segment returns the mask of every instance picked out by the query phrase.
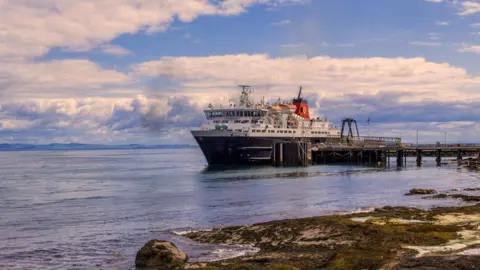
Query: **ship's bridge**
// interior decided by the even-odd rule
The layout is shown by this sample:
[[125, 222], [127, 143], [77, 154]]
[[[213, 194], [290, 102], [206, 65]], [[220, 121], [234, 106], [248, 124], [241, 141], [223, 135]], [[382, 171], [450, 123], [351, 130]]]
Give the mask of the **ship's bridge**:
[[204, 110], [206, 118], [210, 120], [212, 119], [219, 118], [227, 118], [248, 117], [263, 117], [267, 115], [268, 110], [264, 109], [253, 109], [248, 108], [244, 109], [226, 109]]

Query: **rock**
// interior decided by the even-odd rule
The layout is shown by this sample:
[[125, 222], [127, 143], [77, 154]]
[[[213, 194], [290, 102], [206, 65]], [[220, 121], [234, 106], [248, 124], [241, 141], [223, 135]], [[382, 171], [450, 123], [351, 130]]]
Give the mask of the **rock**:
[[436, 194], [437, 192], [433, 189], [421, 189], [416, 188], [412, 189], [407, 193], [404, 195], [421, 195], [432, 194]]
[[169, 270], [178, 269], [188, 260], [188, 256], [177, 248], [173, 243], [167, 241], [154, 239], [156, 240], [151, 240], [144, 245], [137, 253], [135, 261], [136, 266], [141, 266], [153, 267], [151, 266], [161, 267], [161, 269]]
[[447, 270], [474, 269], [480, 269], [480, 256], [453, 256], [432, 256], [417, 258], [410, 259], [403, 262], [398, 265], [396, 269], [401, 270], [414, 269], [419, 270], [437, 270], [443, 269]]
[[460, 199], [466, 202], [480, 202], [480, 196], [467, 195], [463, 194], [445, 194], [441, 193], [443, 194], [439, 194], [431, 196], [422, 197], [422, 199], [445, 199], [449, 198]]

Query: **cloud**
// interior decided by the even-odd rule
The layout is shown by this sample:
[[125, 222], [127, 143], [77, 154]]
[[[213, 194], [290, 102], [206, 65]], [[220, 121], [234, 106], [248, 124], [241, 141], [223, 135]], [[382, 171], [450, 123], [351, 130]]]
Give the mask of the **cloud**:
[[132, 54], [131, 50], [130, 52], [129, 50], [117, 45], [110, 45], [106, 44], [99, 47], [99, 49], [102, 53], [107, 54], [118, 56], [122, 56]]
[[276, 26], [282, 26], [287, 25], [292, 23], [292, 21], [290, 20], [284, 20], [280, 21], [271, 23], [271, 25]]
[[450, 22], [446, 21], [437, 21], [436, 20], [435, 25], [440, 26], [447, 26], [451, 24]]
[[338, 44], [338, 47], [347, 48], [355, 47], [355, 44], [351, 43], [347, 43], [345, 44]]
[[159, 60], [146, 62], [133, 66], [132, 76], [139, 77], [150, 77], [167, 76], [177, 81], [184, 86], [177, 89], [176, 94], [190, 95], [198, 97], [202, 100], [200, 93], [208, 90], [210, 96], [223, 96], [227, 98], [233, 86], [240, 84], [263, 85], [270, 85], [270, 91], [264, 95], [290, 96], [298, 85], [304, 85], [306, 90], [315, 93], [321, 93], [326, 96], [332, 97], [352, 93], [370, 93], [379, 91], [402, 92], [410, 94], [402, 98], [409, 100], [417, 100], [432, 99], [449, 101], [479, 97], [480, 93], [474, 91], [474, 87], [480, 87], [480, 78], [471, 76], [463, 69], [444, 63], [429, 62], [422, 58], [334, 58], [323, 56], [309, 58], [305, 57], [296, 57], [272, 58], [267, 55], [259, 54], [253, 55], [239, 54], [202, 57], [166, 57]]
[[412, 45], [423, 46], [441, 46], [441, 43], [435, 42], [426, 42], [418, 41], [414, 41], [409, 43]]
[[[194, 143], [188, 128], [199, 126], [204, 120], [202, 109], [195, 97], [180, 96], [172, 97], [150, 97], [139, 95], [132, 99], [108, 99], [94, 98], [72, 99], [41, 99], [0, 102], [0, 139], [4, 142], [50, 143], [55, 142], [124, 143]], [[337, 97], [326, 97], [319, 93], [307, 92], [305, 96], [309, 101], [313, 115], [326, 116], [337, 127], [343, 117], [352, 117], [358, 121], [361, 134], [367, 135], [366, 119], [371, 117], [370, 127], [372, 134], [381, 134], [385, 136], [402, 136], [407, 139], [419, 128], [423, 142], [433, 142], [443, 136], [443, 132], [448, 132], [450, 141], [475, 139], [478, 134], [478, 120], [480, 116], [480, 100], [441, 102], [437, 101], [411, 102], [401, 101], [408, 97], [409, 93], [381, 91], [377, 93], [357, 93], [347, 94]], [[288, 91], [293, 95], [296, 91]]]
[[24, 96], [30, 96], [38, 97], [52, 95], [54, 97], [63, 96], [76, 96], [80, 93], [83, 95], [87, 94], [92, 94], [102, 88], [114, 85], [126, 85], [131, 82], [130, 78], [126, 75], [115, 70], [105, 69], [90, 60], [82, 59], [67, 59], [65, 60], [55, 60], [40, 62], [3, 62], [0, 66], [0, 91], [5, 96], [13, 97]]
[[462, 16], [465, 16], [475, 14], [479, 12], [480, 12], [480, 4], [479, 2], [469, 1], [463, 1], [465, 2], [461, 2], [461, 10], [458, 14]]
[[442, 33], [438, 33], [433, 32], [429, 33], [428, 34], [428, 38], [431, 40], [439, 40], [442, 35]]
[[440, 3], [444, 2], [444, 0], [424, 0], [428, 2]]
[[480, 23], [473, 23], [475, 24], [470, 24], [471, 27], [476, 28], [480, 27]]
[[0, 58], [29, 58], [43, 56], [52, 48], [58, 47], [70, 50], [89, 50], [99, 46], [123, 34], [131, 34], [143, 31], [150, 33], [167, 30], [175, 19], [185, 22], [189, 22], [200, 16], [210, 15], [233, 16], [244, 12], [251, 6], [261, 4], [268, 6], [278, 6], [286, 4], [300, 4], [306, 2], [297, 0], [227, 0], [223, 1], [189, 0], [182, 1], [162, 0], [145, 0], [140, 2], [132, 0], [121, 1], [111, 0], [88, 0], [78, 1], [46, 0], [41, 1], [27, 0], [4, 0], [0, 12], [0, 29], [2, 29], [2, 37], [0, 41]]
[[[162, 141], [162, 138], [170, 138], [187, 126], [197, 126], [203, 119], [203, 113], [187, 98], [177, 98], [159, 97], [151, 98], [139, 95], [133, 99], [103, 99], [99, 98], [69, 99], [42, 99], [14, 100], [0, 103], [0, 138], [4, 139], [13, 134], [16, 137], [11, 139], [16, 142], [26, 141], [38, 143], [47, 142], [96, 142], [103, 143], [111, 141], [120, 142], [129, 139], [139, 142], [144, 139], [146, 143], [169, 143], [169, 141]], [[183, 139], [187, 138], [189, 134], [184, 134]]]
[[470, 45], [463, 45], [465, 46], [461, 48], [460, 47], [459, 52], [468, 53], [473, 53], [480, 54], [480, 46]]
[[296, 44], [283, 44], [279, 46], [282, 48], [298, 48], [307, 47], [311, 46], [311, 45], [304, 43], [298, 43]]

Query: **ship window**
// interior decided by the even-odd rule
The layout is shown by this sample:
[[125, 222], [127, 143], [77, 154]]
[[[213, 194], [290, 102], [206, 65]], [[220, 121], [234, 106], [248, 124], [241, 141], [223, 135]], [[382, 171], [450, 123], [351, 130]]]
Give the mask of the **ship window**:
[[241, 116], [240, 113], [240, 111], [236, 111], [236, 115], [237, 117]]
[[234, 123], [241, 123], [241, 121], [239, 120], [235, 120]]
[[267, 131], [263, 130], [262, 133], [265, 133]]
[[216, 123], [220, 123], [220, 121], [218, 120], [212, 122]]
[[249, 123], [249, 120], [244, 120], [240, 123]]
[[235, 116], [235, 111], [231, 111], [227, 113], [229, 113], [229, 116]]
[[228, 123], [230, 121], [226, 120], [223, 120], [222, 123]]

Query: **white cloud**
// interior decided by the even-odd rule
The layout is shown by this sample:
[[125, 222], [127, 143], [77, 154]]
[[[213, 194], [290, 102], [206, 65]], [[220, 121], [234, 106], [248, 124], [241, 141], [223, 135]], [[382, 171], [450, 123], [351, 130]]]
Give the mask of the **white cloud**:
[[441, 46], [441, 43], [435, 42], [426, 42], [418, 41], [414, 41], [409, 43], [412, 45], [423, 46]]
[[461, 10], [458, 14], [462, 16], [465, 16], [475, 14], [479, 12], [480, 12], [480, 4], [479, 2], [469, 1], [463, 1], [465, 2], [461, 2]]
[[476, 28], [480, 27], [480, 23], [473, 23], [475, 24], [470, 24], [471, 27]]
[[168, 144], [177, 143], [189, 143], [190, 133], [183, 127], [197, 125], [203, 115], [196, 106], [188, 100], [164, 97], [149, 98], [140, 94], [132, 99], [111, 99], [93, 98], [71, 99], [33, 99], [4, 101], [0, 102], [0, 142], [20, 142], [27, 141], [29, 143], [74, 142], [101, 143], [111, 142], [120, 143], [164, 143]]
[[202, 15], [235, 15], [245, 12], [248, 7], [259, 4], [270, 6], [306, 2], [297, 0], [226, 0], [219, 3], [218, 1], [194, 0], [175, 1], [171, 0], [127, 0], [123, 1], [111, 0], [86, 0], [80, 1], [46, 0], [41, 1], [29, 0], [4, 0], [0, 9], [0, 35], [0, 58], [36, 57], [44, 55], [53, 47], [59, 47], [71, 50], [89, 50], [107, 42], [122, 34], [133, 33], [143, 30], [150, 32], [165, 31], [176, 18], [185, 22], [189, 22]]
[[444, 0], [424, 0], [428, 2], [440, 3], [444, 2]]
[[463, 47], [459, 49], [460, 52], [469, 53], [473, 53], [480, 54], [480, 46], [472, 45], [464, 45]]
[[284, 20], [280, 21], [271, 23], [271, 25], [276, 26], [282, 26], [287, 25], [292, 23], [292, 21], [290, 20]]
[[97, 91], [103, 87], [114, 85], [118, 86], [127, 84], [131, 82], [130, 78], [124, 74], [114, 70], [105, 69], [95, 63], [88, 60], [78, 59], [70, 59], [68, 60], [57, 60], [34, 63], [35, 62], [5, 62], [0, 65], [0, 92], [5, 96], [19, 96], [24, 95], [32, 97], [37, 97], [52, 94], [54, 96], [72, 96], [73, 91], [78, 91], [83, 96], [91, 90], [90, 94]]
[[117, 45], [110, 45], [106, 44], [99, 47], [99, 49], [102, 53], [119, 56], [122, 56], [131, 54], [132, 52], [127, 49]]
[[311, 46], [311, 45], [304, 43], [299, 43], [295, 44], [283, 44], [279, 46], [282, 48], [299, 48]]
[[134, 76], [165, 76], [183, 83], [184, 87], [175, 92], [180, 95], [195, 96], [199, 102], [208, 102], [203, 98], [207, 95], [227, 98], [236, 84], [269, 85], [266, 96], [290, 96], [298, 85], [304, 85], [307, 92], [325, 95], [329, 97], [336, 97], [351, 93], [370, 93], [380, 91], [409, 93], [401, 99], [406, 102], [432, 99], [440, 101], [467, 100], [480, 97], [480, 93], [476, 92], [465, 95], [466, 91], [480, 86], [480, 78], [468, 75], [466, 70], [443, 63], [429, 62], [422, 58], [334, 58], [323, 56], [310, 58], [302, 57], [272, 58], [267, 55], [254, 55], [241, 54], [203, 57], [166, 57], [156, 61], [151, 61], [133, 66]]
[[347, 48], [355, 47], [355, 44], [351, 43], [346, 43], [344, 44], [338, 44], [338, 47]]
[[437, 21], [436, 20], [435, 25], [440, 26], [447, 26], [451, 24], [450, 22], [446, 21]]
[[443, 34], [439, 33], [431, 32], [432, 33], [428, 33], [428, 38], [431, 40], [439, 40], [442, 35]]

